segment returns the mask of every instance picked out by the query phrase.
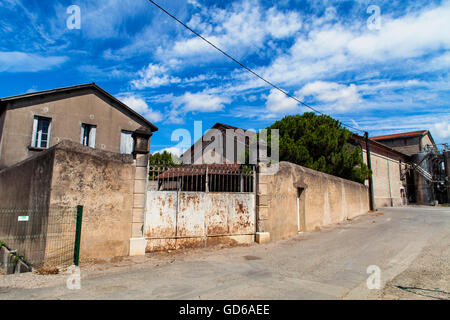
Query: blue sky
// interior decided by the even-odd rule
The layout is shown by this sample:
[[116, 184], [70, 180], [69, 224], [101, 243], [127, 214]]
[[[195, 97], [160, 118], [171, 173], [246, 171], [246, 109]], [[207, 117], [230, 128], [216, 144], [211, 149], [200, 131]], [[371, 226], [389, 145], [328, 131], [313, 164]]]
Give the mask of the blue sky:
[[[429, 128], [437, 142], [450, 142], [450, 1], [394, 1], [361, 0], [341, 1], [299, 0], [269, 1], [155, 0], [159, 4], [233, 56], [269, 80], [316, 108], [346, 123], [369, 131], [372, 136]], [[193, 131], [193, 121], [202, 121], [204, 130], [219, 122], [249, 129], [261, 129], [288, 114], [302, 113], [306, 110], [245, 71], [174, 22], [146, 0], [72, 0], [68, 1], [2, 0], [0, 4], [0, 97], [85, 83], [94, 82], [142, 114], [161, 129], [152, 139], [152, 152], [172, 147], [171, 136], [174, 129], [183, 128]], [[81, 30], [70, 30], [66, 27], [67, 7], [77, 4], [81, 10]], [[367, 21], [373, 14], [366, 11], [373, 4], [380, 8], [380, 29], [369, 28]]]

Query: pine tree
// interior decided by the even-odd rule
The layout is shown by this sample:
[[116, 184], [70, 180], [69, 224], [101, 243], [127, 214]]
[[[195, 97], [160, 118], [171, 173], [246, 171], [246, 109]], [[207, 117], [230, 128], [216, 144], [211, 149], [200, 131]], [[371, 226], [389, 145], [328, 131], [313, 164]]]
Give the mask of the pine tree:
[[315, 170], [362, 183], [369, 177], [371, 173], [367, 166], [363, 161], [361, 148], [351, 146], [348, 142], [352, 134], [349, 130], [345, 129], [340, 122], [326, 115], [317, 115], [313, 113], [305, 113], [302, 115], [288, 116], [276, 122], [268, 128], [269, 132], [268, 141], [271, 141], [270, 136], [270, 129], [278, 129], [280, 136], [280, 161], [287, 161]]

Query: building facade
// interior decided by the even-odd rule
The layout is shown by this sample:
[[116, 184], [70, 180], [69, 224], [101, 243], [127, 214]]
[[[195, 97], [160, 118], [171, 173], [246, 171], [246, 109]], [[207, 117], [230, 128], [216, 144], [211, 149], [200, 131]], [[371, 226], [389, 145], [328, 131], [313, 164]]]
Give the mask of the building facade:
[[401, 152], [410, 156], [419, 153], [423, 152], [431, 148], [435, 147], [435, 143], [433, 138], [428, 130], [421, 130], [423, 131], [418, 131], [403, 133], [388, 135], [373, 137], [370, 139], [385, 145], [393, 149]]
[[[407, 174], [408, 170], [408, 164], [410, 161], [410, 157], [403, 153], [373, 140], [369, 140], [371, 157], [372, 176], [375, 207], [389, 207], [406, 205], [408, 202], [408, 178]], [[358, 135], [354, 134], [350, 142], [351, 144], [360, 146], [363, 151], [363, 155], [364, 163], [368, 164], [367, 151], [366, 143], [364, 138]], [[368, 185], [368, 180], [365, 184]]]
[[0, 99], [0, 169], [11, 166], [55, 145], [64, 140], [69, 140], [99, 150], [125, 154], [132, 154], [135, 147], [135, 132], [150, 136], [159, 129], [136, 112], [93, 83], [88, 84], [32, 93]]
[[226, 163], [230, 164], [235, 163], [245, 163], [246, 150], [248, 150], [252, 137], [255, 136], [255, 132], [246, 130], [217, 122], [213, 127], [208, 130], [203, 136], [190, 147], [181, 157], [182, 162], [188, 164], [221, 164]]
[[[377, 141], [370, 139], [372, 175], [374, 190], [374, 195], [375, 207], [382, 207], [401, 206], [416, 202], [416, 194], [417, 190], [411, 165], [412, 157], [409, 155]], [[242, 151], [248, 150], [254, 134], [253, 132], [223, 124], [217, 123], [200, 139], [188, 150], [182, 156], [183, 161], [190, 157], [191, 163], [236, 163], [237, 160], [249, 160], [238, 158], [243, 154], [247, 156], [250, 154]], [[355, 146], [360, 146], [362, 150], [364, 162], [368, 163], [366, 147], [366, 143], [364, 137], [354, 134], [349, 143]], [[432, 137], [424, 136], [423, 141], [425, 147], [427, 141], [432, 141]], [[230, 148], [234, 149], [233, 153], [226, 154]], [[413, 136], [414, 140], [418, 137]]]
[[408, 194], [409, 202], [421, 204], [426, 204], [445, 203], [449, 203], [449, 175], [448, 162], [446, 158], [449, 148], [447, 144], [436, 145], [432, 136], [428, 130], [417, 131], [381, 136], [371, 138], [372, 140], [385, 145], [410, 156], [410, 169], [407, 174], [408, 178]]

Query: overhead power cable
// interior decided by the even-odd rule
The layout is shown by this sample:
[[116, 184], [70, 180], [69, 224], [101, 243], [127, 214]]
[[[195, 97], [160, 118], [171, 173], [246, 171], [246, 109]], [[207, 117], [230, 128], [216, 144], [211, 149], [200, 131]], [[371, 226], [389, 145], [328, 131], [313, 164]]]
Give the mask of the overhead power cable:
[[[190, 31], [205, 42], [217, 50], [225, 56], [236, 63], [243, 68], [275, 89], [279, 91], [288, 97], [294, 100], [298, 103], [311, 110], [317, 113], [322, 115], [326, 115], [326, 114], [310, 106], [289, 93], [271, 82], [260, 75], [248, 67], [243, 64], [239, 61], [214, 44], [197, 32], [184, 23], [158, 4], [152, 0], [148, 1], [153, 4], [167, 15], [177, 22]], [[341, 122], [345, 126], [354, 130], [361, 132], [365, 132], [366, 131], [351, 126]]]

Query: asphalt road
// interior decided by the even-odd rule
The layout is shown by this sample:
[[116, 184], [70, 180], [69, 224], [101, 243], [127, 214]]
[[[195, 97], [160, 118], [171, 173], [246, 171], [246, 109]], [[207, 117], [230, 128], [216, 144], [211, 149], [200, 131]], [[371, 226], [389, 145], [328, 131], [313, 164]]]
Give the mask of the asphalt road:
[[[27, 289], [0, 287], [0, 299], [380, 299], [450, 299], [450, 208], [408, 207], [409, 208], [379, 209], [378, 213], [363, 216], [330, 228], [306, 233], [292, 239], [267, 244], [233, 248], [197, 250], [191, 254], [175, 254], [169, 263], [159, 265], [154, 263], [137, 268], [131, 267], [119, 272], [91, 275], [82, 273], [81, 290], [69, 290], [64, 283], [50, 287]], [[381, 290], [368, 290], [367, 285], [367, 268], [373, 265], [380, 268]]]

